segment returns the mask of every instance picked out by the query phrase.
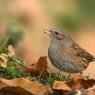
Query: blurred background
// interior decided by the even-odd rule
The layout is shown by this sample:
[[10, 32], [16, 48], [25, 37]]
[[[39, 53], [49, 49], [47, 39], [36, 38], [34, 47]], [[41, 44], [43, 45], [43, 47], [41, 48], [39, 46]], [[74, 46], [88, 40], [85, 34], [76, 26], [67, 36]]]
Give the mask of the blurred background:
[[[49, 37], [42, 32], [45, 29], [57, 28], [62, 29], [70, 34], [73, 38], [80, 46], [84, 48], [89, 52], [94, 55], [95, 55], [95, 0], [0, 0], [0, 44], [2, 47], [3, 40], [7, 39], [11, 34], [11, 37], [9, 43], [10, 44], [12, 44], [16, 50], [17, 55], [26, 61], [27, 64], [31, 64], [37, 61], [37, 59], [41, 56], [47, 56], [47, 52], [50, 40]], [[87, 70], [83, 73], [92, 77], [93, 76], [95, 76], [95, 63], [91, 63]], [[55, 71], [57, 70], [53, 69], [51, 70]], [[50, 69], [52, 68], [50, 64]]]

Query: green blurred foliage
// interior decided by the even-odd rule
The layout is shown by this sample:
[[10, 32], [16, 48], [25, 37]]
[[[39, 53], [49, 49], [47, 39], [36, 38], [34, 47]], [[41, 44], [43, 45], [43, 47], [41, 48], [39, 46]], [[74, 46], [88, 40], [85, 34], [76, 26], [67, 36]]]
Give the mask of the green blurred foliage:
[[[71, 6], [68, 7], [70, 8], [65, 8], [64, 6], [64, 2], [66, 2], [65, 0], [64, 1], [60, 0], [59, 1], [57, 0], [53, 1], [55, 0], [49, 0], [47, 1], [45, 0], [44, 3], [46, 9], [50, 17], [56, 22], [58, 26], [62, 28], [70, 31], [73, 32], [79, 29], [84, 27], [85, 25], [89, 23], [90, 24], [95, 24], [95, 0], [70, 0], [66, 1], [69, 2], [69, 5], [71, 2]], [[58, 6], [56, 6], [55, 2], [60, 2], [62, 3]], [[68, 6], [68, 3], [66, 3], [67, 4]]]
[[8, 44], [12, 44], [15, 48], [16, 47], [18, 43], [23, 37], [23, 31], [20, 29], [21, 28], [15, 25], [11, 24], [7, 27], [6, 32], [6, 36], [9, 36], [10, 37], [8, 43]]
[[20, 26], [19, 28], [18, 26], [13, 24], [9, 24], [9, 26], [7, 27], [5, 36], [0, 40], [0, 46], [1, 44], [0, 52], [7, 53], [8, 51], [8, 46], [11, 45], [12, 45], [15, 49], [21, 39], [23, 38], [23, 33], [21, 29], [20, 30]]
[[78, 29], [80, 25], [81, 24], [80, 19], [79, 17], [72, 15], [70, 15], [66, 14], [68, 15], [62, 14], [58, 16], [55, 16], [56, 21], [58, 25], [60, 28], [64, 28], [70, 31], [73, 31]]
[[83, 15], [84, 19], [88, 20], [86, 21], [91, 21], [95, 23], [95, 0], [78, 0], [78, 5], [80, 13], [81, 14]]
[[[85, 26], [87, 22], [87, 24], [95, 24], [95, 0], [66, 0], [68, 1], [64, 0], [42, 0], [39, 2], [43, 2], [43, 6], [45, 6], [45, 8], [46, 12], [47, 12], [54, 22], [56, 22], [57, 26], [65, 29], [71, 31], [75, 31]], [[26, 26], [31, 26], [32, 28], [33, 24], [34, 23], [30, 23], [30, 22], [26, 16], [24, 15], [26, 14], [21, 13], [18, 11], [14, 12], [9, 10], [9, 3], [13, 1], [11, 0], [0, 0], [1, 5], [3, 10], [4, 15], [2, 16], [5, 18], [6, 22], [10, 23], [10, 22], [14, 23], [18, 23], [18, 24]], [[68, 3], [66, 3], [68, 7], [64, 7], [64, 3], [66, 2]], [[70, 6], [68, 6], [69, 4]], [[71, 5], [70, 4], [71, 2]]]

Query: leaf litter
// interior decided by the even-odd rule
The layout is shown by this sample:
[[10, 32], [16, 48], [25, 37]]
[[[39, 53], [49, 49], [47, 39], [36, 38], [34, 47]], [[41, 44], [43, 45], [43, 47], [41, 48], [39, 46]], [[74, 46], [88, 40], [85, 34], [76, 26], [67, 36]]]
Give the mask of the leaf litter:
[[0, 93], [2, 93], [2, 95], [10, 95], [8, 94], [15, 95], [95, 95], [95, 79], [84, 78], [83, 76], [78, 76], [74, 78], [70, 79], [67, 81], [65, 76], [59, 75], [55, 73], [50, 72], [48, 67], [47, 56], [43, 56], [39, 58], [37, 62], [28, 67], [23, 60], [22, 60], [16, 56], [16, 54], [15, 50], [12, 45], [9, 45], [8, 48], [8, 52], [6, 53], [1, 52], [0, 57]]

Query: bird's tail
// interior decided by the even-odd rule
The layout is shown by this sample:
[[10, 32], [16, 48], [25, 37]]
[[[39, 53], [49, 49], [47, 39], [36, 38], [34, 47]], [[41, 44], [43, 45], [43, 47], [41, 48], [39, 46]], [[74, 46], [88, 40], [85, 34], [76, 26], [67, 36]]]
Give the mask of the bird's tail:
[[95, 61], [95, 56], [94, 56], [92, 61]]

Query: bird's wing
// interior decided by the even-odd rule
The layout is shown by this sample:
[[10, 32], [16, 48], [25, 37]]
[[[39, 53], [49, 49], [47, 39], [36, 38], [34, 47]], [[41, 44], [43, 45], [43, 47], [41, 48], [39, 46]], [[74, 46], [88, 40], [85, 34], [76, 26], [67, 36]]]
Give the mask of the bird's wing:
[[63, 56], [63, 61], [64, 59], [66, 63], [68, 63], [72, 64], [72, 67], [76, 67], [76, 69], [79, 68], [77, 69], [81, 68], [79, 69], [84, 69], [88, 66], [88, 62], [86, 58], [84, 58], [81, 56], [82, 57], [78, 56], [78, 52], [76, 51], [77, 50], [71, 47], [69, 48], [64, 48], [63, 52], [60, 52], [61, 56]]
[[76, 52], [77, 56], [78, 56], [85, 60], [89, 63], [90, 62], [94, 59], [94, 56], [89, 53], [78, 45], [79, 44], [74, 43], [72, 46], [72, 47]]

